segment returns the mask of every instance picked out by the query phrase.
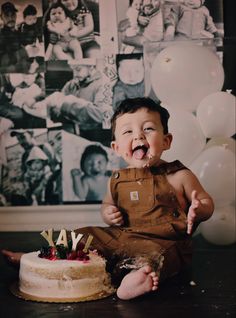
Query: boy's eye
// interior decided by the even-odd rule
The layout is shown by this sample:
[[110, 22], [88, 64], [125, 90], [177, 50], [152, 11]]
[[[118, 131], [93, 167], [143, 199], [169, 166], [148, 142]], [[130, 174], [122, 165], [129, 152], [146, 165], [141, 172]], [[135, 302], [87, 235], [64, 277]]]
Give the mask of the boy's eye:
[[132, 133], [132, 130], [127, 130], [123, 132], [123, 135]]
[[152, 127], [148, 127], [144, 128], [144, 131], [153, 131], [155, 129]]

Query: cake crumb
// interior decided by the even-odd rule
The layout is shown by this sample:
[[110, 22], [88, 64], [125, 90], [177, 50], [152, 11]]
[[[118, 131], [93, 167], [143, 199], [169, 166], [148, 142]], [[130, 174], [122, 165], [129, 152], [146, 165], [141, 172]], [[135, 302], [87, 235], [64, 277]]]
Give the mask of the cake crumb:
[[74, 310], [73, 306], [69, 305], [62, 305], [64, 306], [60, 306], [59, 310], [62, 311], [73, 311]]
[[193, 280], [189, 282], [190, 286], [196, 286], [197, 285]]

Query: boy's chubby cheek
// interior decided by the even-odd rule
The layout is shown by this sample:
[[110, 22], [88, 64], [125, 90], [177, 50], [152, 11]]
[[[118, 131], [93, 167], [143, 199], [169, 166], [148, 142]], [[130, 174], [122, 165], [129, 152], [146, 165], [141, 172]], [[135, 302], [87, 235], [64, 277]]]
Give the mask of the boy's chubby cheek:
[[130, 156], [131, 158], [131, 154], [129, 152], [125, 152], [124, 157], [128, 159]]

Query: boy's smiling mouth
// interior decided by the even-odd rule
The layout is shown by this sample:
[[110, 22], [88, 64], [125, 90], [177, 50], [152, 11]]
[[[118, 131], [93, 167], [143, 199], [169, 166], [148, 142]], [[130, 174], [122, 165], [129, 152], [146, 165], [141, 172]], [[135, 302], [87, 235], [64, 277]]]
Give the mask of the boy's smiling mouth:
[[134, 158], [138, 160], [142, 160], [146, 155], [148, 151], [148, 146], [144, 145], [140, 145], [136, 146], [132, 151], [132, 154]]

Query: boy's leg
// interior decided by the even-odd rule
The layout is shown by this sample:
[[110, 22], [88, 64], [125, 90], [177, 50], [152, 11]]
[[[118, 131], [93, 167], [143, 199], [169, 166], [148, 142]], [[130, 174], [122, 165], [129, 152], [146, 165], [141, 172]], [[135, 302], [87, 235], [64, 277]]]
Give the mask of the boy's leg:
[[[146, 240], [146, 256], [144, 255], [138, 258], [138, 251], [136, 251], [137, 255], [130, 259], [124, 260], [123, 264], [116, 264], [121, 268], [123, 266], [127, 268], [138, 268], [130, 272], [123, 278], [117, 290], [117, 296], [122, 299], [125, 300], [131, 299], [142, 295], [148, 292], [157, 290], [159, 282], [178, 273], [188, 265], [191, 261], [191, 242], [176, 242], [172, 241], [172, 243], [164, 241], [162, 249], [158, 243], [155, 250], [155, 245], [151, 246], [153, 242], [149, 241], [150, 245]], [[161, 255], [157, 256], [158, 252], [156, 251], [161, 251]], [[142, 245], [142, 240], [138, 243]], [[143, 266], [139, 268], [139, 267], [143, 262]]]
[[184, 241], [179, 240], [181, 241], [176, 241], [171, 245], [167, 247], [166, 248], [163, 254], [164, 259], [163, 264], [163, 266], [161, 272], [160, 281], [164, 281], [164, 280], [173, 276], [179, 273], [187, 268], [191, 265], [192, 259], [192, 241], [190, 240], [182, 240]]
[[25, 253], [19, 252], [11, 252], [13, 251], [3, 249], [2, 251], [1, 249], [1, 252], [5, 257], [6, 258], [8, 263], [11, 265], [18, 267], [19, 267], [20, 260], [21, 256]]
[[58, 44], [54, 44], [53, 49], [53, 54], [55, 55], [56, 59], [61, 60], [69, 60], [72, 58], [68, 55], [70, 54], [68, 54], [63, 51], [63, 47]]
[[74, 39], [69, 42], [69, 49], [72, 50], [74, 58], [75, 59], [79, 59], [83, 58], [83, 54], [80, 43], [79, 42], [77, 39]]
[[93, 249], [97, 250], [102, 256], [106, 258], [107, 262], [114, 258], [115, 251], [118, 249], [119, 242], [118, 242], [117, 238], [120, 234], [120, 230], [118, 228], [108, 227], [89, 226], [89, 227], [80, 228], [75, 230], [75, 231], [78, 235], [79, 233], [85, 235], [82, 239], [83, 242], [86, 242], [88, 235], [92, 235], [93, 237], [92, 243], [90, 248]]
[[[191, 246], [191, 241], [187, 240], [181, 241], [175, 241], [159, 239], [159, 238], [148, 237], [139, 233], [131, 233], [127, 232], [122, 234], [119, 239], [120, 243], [116, 252], [123, 258], [120, 257], [121, 262], [117, 262], [112, 275], [117, 277], [117, 281], [120, 286], [118, 289], [118, 296], [124, 299], [129, 299], [157, 289], [157, 282], [163, 281], [167, 278], [173, 276], [178, 273], [191, 263], [191, 257], [192, 253]], [[130, 271], [136, 269], [135, 273]], [[122, 251], [119, 250], [122, 245]], [[119, 279], [123, 277], [122, 281]]]

